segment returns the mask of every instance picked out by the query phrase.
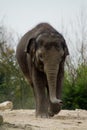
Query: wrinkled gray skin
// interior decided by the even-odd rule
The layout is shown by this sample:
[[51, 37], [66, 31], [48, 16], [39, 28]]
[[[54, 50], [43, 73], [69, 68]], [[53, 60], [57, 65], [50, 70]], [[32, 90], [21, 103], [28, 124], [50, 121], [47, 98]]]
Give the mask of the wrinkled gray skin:
[[57, 114], [61, 109], [62, 102], [60, 98], [61, 98], [61, 90], [63, 81], [64, 73], [64, 64], [66, 56], [69, 54], [67, 46], [64, 39], [62, 35], [55, 30], [52, 26], [46, 23], [42, 23], [38, 25], [33, 29], [25, 34], [21, 39], [17, 47], [16, 56], [19, 64], [25, 76], [31, 85], [33, 89], [35, 97], [36, 103], [36, 117], [40, 117], [45, 118], [50, 116], [54, 116], [54, 114]]

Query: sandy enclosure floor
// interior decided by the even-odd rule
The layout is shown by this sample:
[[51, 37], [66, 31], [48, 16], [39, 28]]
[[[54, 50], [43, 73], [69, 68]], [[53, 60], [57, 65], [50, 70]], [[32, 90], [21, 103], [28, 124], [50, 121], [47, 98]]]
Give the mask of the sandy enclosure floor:
[[52, 118], [48, 119], [35, 118], [35, 110], [20, 110], [4, 111], [0, 111], [0, 115], [2, 115], [4, 120], [4, 124], [0, 126], [0, 130], [87, 130], [87, 111], [85, 110], [78, 110], [78, 109], [74, 111], [64, 110], [63, 110], [57, 115]]

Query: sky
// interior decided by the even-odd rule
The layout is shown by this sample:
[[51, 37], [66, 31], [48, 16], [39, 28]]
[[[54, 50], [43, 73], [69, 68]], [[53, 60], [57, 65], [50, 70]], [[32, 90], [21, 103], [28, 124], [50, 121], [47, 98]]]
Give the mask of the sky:
[[23, 34], [36, 25], [41, 22], [47, 22], [51, 24], [53, 26], [58, 30], [60, 31], [61, 29], [61, 25], [64, 23], [67, 27], [68, 22], [72, 19], [73, 21], [74, 17], [81, 7], [83, 6], [87, 7], [87, 0], [0, 0], [0, 22], [4, 22], [2, 23], [9, 28], [13, 29], [15, 32], [22, 35]]
[[[15, 43], [14, 41], [14, 45], [12, 41], [12, 46], [14, 46], [15, 50], [18, 43], [18, 38], [19, 38], [39, 23], [44, 22], [50, 23], [56, 30], [63, 34], [63, 35], [65, 39], [68, 44], [68, 48], [69, 48], [71, 54], [73, 54], [76, 49], [76, 47], [77, 45], [73, 42], [69, 44], [69, 43], [66, 36], [63, 32], [69, 29], [69, 24], [70, 26], [73, 20], [74, 22], [77, 15], [78, 15], [81, 9], [86, 9], [87, 7], [87, 0], [0, 0], [0, 23], [4, 25], [13, 36]], [[68, 33], [72, 35], [72, 39], [74, 39], [72, 33]]]

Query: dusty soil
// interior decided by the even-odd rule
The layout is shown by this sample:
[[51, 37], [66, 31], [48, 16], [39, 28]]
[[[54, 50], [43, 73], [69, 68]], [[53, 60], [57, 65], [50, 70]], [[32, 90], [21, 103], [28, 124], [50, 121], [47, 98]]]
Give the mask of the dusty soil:
[[57, 115], [52, 118], [48, 119], [35, 118], [35, 111], [33, 110], [13, 110], [11, 111], [0, 111], [0, 115], [4, 116], [3, 117], [4, 122], [3, 125], [0, 126], [0, 130], [87, 130], [87, 111], [85, 110], [77, 110], [73, 111], [63, 110]]

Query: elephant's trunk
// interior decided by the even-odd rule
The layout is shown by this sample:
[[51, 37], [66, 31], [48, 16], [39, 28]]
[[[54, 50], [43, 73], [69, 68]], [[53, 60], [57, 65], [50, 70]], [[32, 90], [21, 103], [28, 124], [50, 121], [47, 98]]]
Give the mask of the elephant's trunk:
[[49, 95], [51, 103], [56, 104], [62, 103], [61, 100], [57, 99], [56, 94], [56, 90], [57, 76], [59, 68], [59, 67], [58, 63], [56, 66], [54, 63], [50, 63], [50, 65], [47, 65], [45, 69], [45, 70], [47, 77], [48, 84], [49, 88]]

